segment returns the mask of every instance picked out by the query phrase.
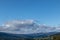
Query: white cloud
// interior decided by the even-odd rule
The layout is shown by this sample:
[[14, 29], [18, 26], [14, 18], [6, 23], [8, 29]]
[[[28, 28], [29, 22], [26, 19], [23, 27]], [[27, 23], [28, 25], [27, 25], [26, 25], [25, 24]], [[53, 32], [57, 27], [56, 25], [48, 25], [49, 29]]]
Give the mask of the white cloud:
[[18, 34], [27, 34], [34, 33], [38, 33], [45, 32], [43, 33], [50, 32], [55, 32], [56, 30], [56, 32], [60, 31], [60, 28], [56, 27], [51, 27], [44, 25], [38, 24], [33, 20], [15, 20], [13, 21], [7, 22], [4, 24], [2, 24], [4, 25], [0, 27], [0, 32], [15, 33]]

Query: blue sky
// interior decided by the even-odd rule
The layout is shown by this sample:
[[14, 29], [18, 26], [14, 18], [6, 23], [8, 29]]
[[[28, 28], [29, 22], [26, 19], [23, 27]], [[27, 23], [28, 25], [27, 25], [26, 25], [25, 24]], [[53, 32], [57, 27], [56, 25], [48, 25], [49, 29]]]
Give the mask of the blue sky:
[[59, 25], [60, 23], [60, 0], [0, 0], [0, 24], [1, 24], [7, 21], [14, 20], [19, 19], [17, 20], [26, 19], [32, 19], [40, 21], [39, 22], [39, 23], [48, 25], [53, 26]]

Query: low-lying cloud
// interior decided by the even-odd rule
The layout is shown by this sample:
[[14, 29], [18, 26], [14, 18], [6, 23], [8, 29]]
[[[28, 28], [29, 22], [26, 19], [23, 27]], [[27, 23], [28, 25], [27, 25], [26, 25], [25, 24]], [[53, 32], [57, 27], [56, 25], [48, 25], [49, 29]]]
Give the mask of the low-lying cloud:
[[52, 27], [44, 25], [41, 25], [36, 22], [33, 20], [12, 20], [14, 21], [7, 22], [1, 26], [0, 27], [0, 32], [4, 32], [17, 34], [24, 34], [37, 33], [41, 33], [54, 32], [60, 32], [60, 27]]

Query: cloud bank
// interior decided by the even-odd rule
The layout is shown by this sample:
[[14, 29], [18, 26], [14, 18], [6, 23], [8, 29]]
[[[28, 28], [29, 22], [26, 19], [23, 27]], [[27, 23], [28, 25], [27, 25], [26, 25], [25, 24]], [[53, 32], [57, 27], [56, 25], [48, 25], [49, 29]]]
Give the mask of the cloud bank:
[[16, 34], [25, 34], [38, 33], [42, 33], [55, 32], [60, 32], [60, 27], [52, 27], [44, 25], [41, 25], [36, 22], [37, 21], [31, 20], [12, 20], [14, 21], [7, 22], [1, 26], [0, 27], [0, 32], [3, 32]]

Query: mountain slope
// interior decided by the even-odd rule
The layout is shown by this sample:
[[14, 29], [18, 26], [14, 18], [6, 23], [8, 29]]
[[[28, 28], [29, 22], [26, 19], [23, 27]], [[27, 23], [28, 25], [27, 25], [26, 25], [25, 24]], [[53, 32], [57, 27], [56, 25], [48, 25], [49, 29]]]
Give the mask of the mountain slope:
[[12, 34], [8, 33], [0, 32], [0, 38], [32, 38], [43, 37], [47, 37], [51, 35], [57, 34], [57, 32], [53, 32], [47, 33], [42, 33], [30, 34]]

